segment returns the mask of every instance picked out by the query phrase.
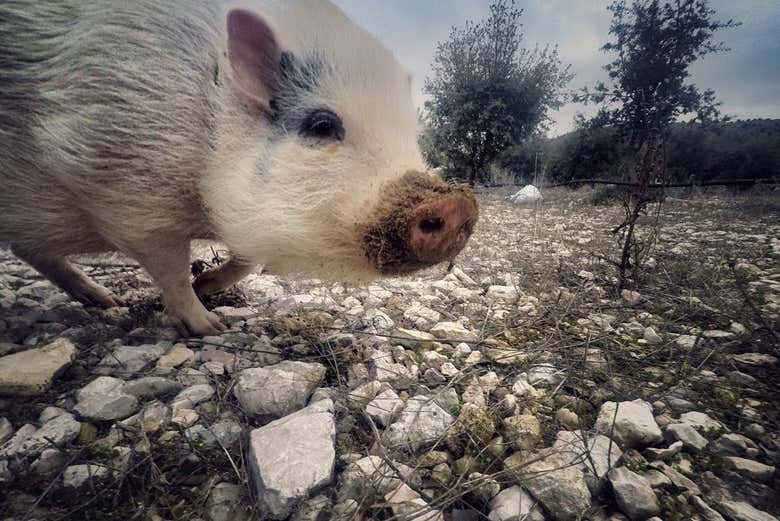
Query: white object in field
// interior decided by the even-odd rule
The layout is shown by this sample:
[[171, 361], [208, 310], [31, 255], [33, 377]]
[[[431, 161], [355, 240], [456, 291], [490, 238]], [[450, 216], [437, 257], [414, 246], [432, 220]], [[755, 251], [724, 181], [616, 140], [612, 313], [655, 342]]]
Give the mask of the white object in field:
[[543, 201], [543, 197], [538, 188], [533, 185], [527, 185], [510, 197], [510, 200], [514, 203], [520, 205], [531, 204]]

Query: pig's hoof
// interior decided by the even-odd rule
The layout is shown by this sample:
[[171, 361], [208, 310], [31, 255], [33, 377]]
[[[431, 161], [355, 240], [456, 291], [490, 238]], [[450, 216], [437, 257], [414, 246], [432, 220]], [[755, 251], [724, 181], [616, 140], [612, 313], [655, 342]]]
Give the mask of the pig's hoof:
[[227, 329], [216, 314], [209, 312], [204, 309], [202, 313], [196, 313], [192, 315], [184, 317], [171, 317], [172, 322], [182, 335], [187, 336], [197, 336], [218, 335]]

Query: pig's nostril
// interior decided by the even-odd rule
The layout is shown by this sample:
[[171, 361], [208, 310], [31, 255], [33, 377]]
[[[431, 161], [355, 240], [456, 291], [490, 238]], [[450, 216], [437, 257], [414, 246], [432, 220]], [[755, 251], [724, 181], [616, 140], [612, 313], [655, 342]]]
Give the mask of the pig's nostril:
[[437, 232], [444, 228], [444, 220], [441, 218], [432, 218], [430, 219], [425, 219], [420, 222], [419, 227], [421, 231], [428, 234]]

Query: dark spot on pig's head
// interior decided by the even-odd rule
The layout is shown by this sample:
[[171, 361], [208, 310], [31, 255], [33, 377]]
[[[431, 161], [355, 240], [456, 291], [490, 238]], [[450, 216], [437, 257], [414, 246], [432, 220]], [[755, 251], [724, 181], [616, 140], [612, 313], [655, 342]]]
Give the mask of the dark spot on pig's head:
[[325, 69], [324, 60], [318, 57], [314, 56], [304, 60], [299, 58], [291, 52], [286, 51], [281, 54], [279, 79], [279, 86], [270, 103], [271, 111], [271, 120], [275, 130], [281, 134], [286, 134], [295, 129], [300, 129], [306, 117], [314, 110], [323, 107], [308, 107], [306, 101], [309, 96], [321, 89], [320, 81]]
[[358, 226], [358, 234], [365, 256], [377, 271], [387, 274], [400, 274], [412, 272], [454, 258], [463, 248], [473, 232], [478, 216], [478, 206], [473, 194], [464, 187], [447, 184], [435, 177], [417, 172], [408, 172], [401, 178], [388, 184], [383, 190], [384, 198], [376, 207], [369, 222]]

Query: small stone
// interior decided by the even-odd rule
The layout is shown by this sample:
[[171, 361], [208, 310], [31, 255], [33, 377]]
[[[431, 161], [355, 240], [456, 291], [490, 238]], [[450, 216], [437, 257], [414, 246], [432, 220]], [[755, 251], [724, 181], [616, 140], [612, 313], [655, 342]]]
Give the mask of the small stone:
[[128, 381], [122, 391], [143, 400], [155, 398], [180, 392], [183, 387], [179, 383], [164, 377], [150, 376]]
[[466, 358], [463, 362], [465, 366], [471, 366], [479, 364], [483, 359], [483, 354], [479, 351], [472, 351]]
[[518, 289], [513, 286], [507, 286], [493, 285], [488, 288], [485, 296], [489, 301], [494, 302], [513, 303], [518, 299], [519, 295]]
[[426, 502], [412, 489], [403, 482], [397, 488], [386, 495], [385, 499], [394, 515], [397, 519], [413, 519], [416, 521], [444, 521], [444, 517], [440, 511], [430, 508]]
[[696, 453], [701, 451], [708, 445], [708, 440], [698, 433], [696, 429], [689, 424], [681, 423], [667, 425], [664, 432], [665, 437], [670, 441], [679, 441], [683, 443], [686, 448]]
[[266, 367], [246, 369], [241, 371], [234, 392], [244, 411], [248, 414], [266, 419], [285, 416], [303, 407], [316, 388], [320, 386], [326, 370], [322, 364], [291, 361], [285, 361], [278, 364]]
[[209, 376], [199, 370], [192, 368], [182, 368], [176, 376], [176, 380], [181, 386], [188, 387], [196, 385], [208, 385], [210, 380]]
[[550, 364], [541, 364], [529, 368], [527, 372], [527, 382], [533, 386], [557, 386], [562, 382], [565, 376], [565, 373]]
[[195, 353], [183, 344], [175, 344], [172, 349], [160, 357], [157, 361], [157, 368], [172, 368], [191, 363], [195, 358]]
[[654, 444], [660, 442], [663, 438], [661, 431], [652, 414], [652, 407], [648, 402], [641, 400], [619, 402], [619, 403], [608, 401], [601, 406], [595, 425], [595, 430], [600, 433], [613, 436], [616, 441], [624, 448], [636, 447]]
[[661, 449], [655, 448], [649, 448], [645, 450], [645, 453], [650, 456], [650, 458], [657, 460], [668, 460], [678, 454], [683, 447], [683, 441], [676, 441], [666, 448]]
[[689, 349], [694, 347], [696, 343], [696, 337], [691, 335], [680, 335], [675, 339], [675, 343], [680, 347], [685, 349]]
[[671, 480], [665, 475], [661, 472], [654, 469], [650, 469], [640, 473], [650, 484], [654, 488], [669, 488], [673, 485]]
[[331, 481], [335, 464], [335, 439], [336, 433], [333, 404], [330, 400], [321, 400], [310, 406], [252, 431], [248, 456], [248, 463], [261, 508], [269, 519], [284, 519], [302, 502], [308, 497], [311, 491], [323, 487]]
[[776, 470], [774, 466], [766, 465], [753, 460], [732, 456], [728, 456], [723, 458], [726, 467], [750, 479], [761, 482], [768, 482], [772, 480]]
[[670, 408], [676, 412], [688, 412], [696, 409], [696, 405], [690, 401], [685, 399], [679, 398], [671, 398], [667, 400]]
[[663, 341], [662, 337], [660, 337], [653, 327], [646, 327], [643, 333], [643, 338], [648, 344], [653, 345], [661, 344]]
[[700, 497], [696, 496], [691, 496], [690, 503], [696, 508], [704, 520], [705, 521], [726, 521], [718, 512], [703, 501]]
[[581, 431], [558, 431], [553, 448], [561, 453], [562, 457], [571, 464], [578, 466], [587, 475], [594, 475], [599, 481], [613, 467], [618, 464], [623, 454], [618, 444], [606, 436], [598, 434], [585, 437], [587, 441], [587, 447]]
[[229, 325], [236, 324], [250, 319], [257, 316], [257, 310], [247, 307], [220, 306], [213, 309], [212, 311], [218, 315], [223, 322]]
[[701, 495], [701, 490], [695, 483], [677, 471], [660, 461], [655, 461], [650, 464], [650, 466], [663, 473], [666, 477], [670, 479], [673, 485], [678, 488], [685, 490], [689, 493], [695, 495]]
[[378, 456], [367, 456], [349, 464], [345, 469], [340, 478], [340, 483], [338, 491], [338, 499], [342, 501], [348, 499], [355, 499], [360, 498], [370, 502], [385, 495], [396, 488], [401, 482], [398, 476], [388, 463]]
[[147, 344], [136, 346], [119, 346], [112, 353], [105, 356], [95, 369], [95, 373], [103, 375], [125, 376], [131, 376], [143, 370], [152, 363], [162, 356], [170, 346], [170, 342], [162, 342], [158, 344]]
[[432, 368], [429, 368], [424, 372], [423, 377], [425, 381], [430, 385], [435, 386], [440, 385], [446, 382], [446, 378], [438, 371]]
[[408, 448], [415, 451], [433, 443], [444, 435], [454, 422], [454, 418], [431, 399], [422, 395], [418, 395], [409, 399], [401, 412], [397, 421], [389, 426], [383, 435], [383, 440], [388, 446], [396, 448]]
[[718, 505], [718, 510], [734, 521], [777, 521], [777, 518], [763, 511], [757, 509], [748, 503], [740, 501], [721, 501]]
[[736, 322], [731, 322], [729, 328], [731, 332], [737, 335], [741, 335], [745, 333], [746, 332], [746, 328], [743, 324]]
[[626, 289], [621, 290], [621, 296], [624, 301], [630, 305], [636, 305], [641, 301], [641, 297], [640, 293]]
[[0, 446], [6, 441], [12, 437], [13, 433], [13, 427], [11, 423], [8, 419], [4, 417], [0, 417]]
[[171, 409], [164, 403], [158, 401], [154, 401], [145, 405], [140, 417], [141, 428], [147, 433], [155, 433], [165, 429], [168, 425], [171, 419]]
[[78, 351], [73, 343], [66, 338], [60, 338], [42, 347], [14, 353], [0, 358], [0, 395], [33, 396], [43, 394], [49, 387], [55, 378], [60, 374], [70, 365], [77, 355]]
[[224, 421], [213, 424], [210, 428], [202, 425], [196, 425], [186, 430], [185, 435], [189, 441], [204, 448], [222, 448], [229, 449], [238, 442], [242, 432], [242, 428], [238, 423], [230, 421]]
[[455, 350], [454, 355], [458, 359], [467, 357], [472, 351], [469, 345], [465, 343], [460, 343], [455, 346]]
[[393, 335], [396, 342], [401, 345], [410, 349], [416, 349], [418, 346], [427, 344], [435, 340], [436, 337], [429, 333], [410, 329], [401, 328], [397, 328]]
[[451, 450], [457, 453], [462, 453], [466, 447], [472, 446], [478, 451], [491, 440], [495, 432], [495, 427], [492, 421], [483, 408], [470, 403], [465, 403], [461, 409], [458, 418], [447, 434], [447, 444]]
[[539, 508], [536, 500], [527, 493], [524, 489], [517, 485], [513, 485], [503, 490], [492, 499], [490, 503], [490, 512], [488, 516], [489, 521], [544, 521], [545, 519]]
[[761, 367], [772, 366], [778, 363], [778, 358], [772, 355], [757, 353], [745, 353], [743, 354], [733, 355], [732, 358], [737, 364], [747, 367]]
[[692, 411], [681, 414], [679, 421], [693, 426], [697, 431], [706, 433], [709, 432], [721, 430], [723, 425], [706, 414], [696, 411]]
[[31, 464], [31, 470], [37, 475], [43, 477], [50, 477], [61, 470], [65, 466], [68, 461], [68, 456], [63, 452], [54, 448], [47, 448], [41, 452], [40, 456]]
[[541, 428], [538, 419], [532, 415], [519, 415], [505, 418], [503, 422], [504, 426], [503, 433], [505, 442], [510, 443], [514, 446], [516, 450], [529, 450], [540, 440], [541, 434]]
[[485, 393], [480, 385], [472, 384], [467, 385], [462, 394], [462, 399], [464, 403], [468, 403], [483, 408], [487, 406], [487, 401], [485, 397]]
[[451, 414], [457, 414], [461, 405], [462, 405], [457, 393], [453, 388], [449, 387], [435, 393], [432, 400], [443, 409]]
[[390, 424], [392, 420], [404, 406], [404, 403], [391, 388], [377, 395], [375, 399], [370, 402], [366, 407], [366, 413], [381, 426], [386, 426]]
[[565, 407], [556, 411], [555, 418], [558, 423], [562, 426], [568, 430], [577, 430], [580, 426], [579, 418], [577, 414]]
[[734, 336], [734, 334], [730, 332], [719, 330], [707, 330], [702, 333], [703, 338], [711, 338], [715, 339], [730, 338]]
[[430, 329], [430, 333], [439, 339], [443, 339], [447, 341], [466, 342], [477, 342], [479, 338], [476, 332], [467, 330], [463, 325], [458, 322], [439, 322]]
[[476, 472], [469, 474], [468, 479], [469, 487], [472, 493], [483, 502], [487, 503], [498, 494], [501, 488], [499, 483], [490, 476]]
[[431, 479], [432, 479], [441, 485], [445, 486], [451, 481], [452, 477], [452, 471], [450, 467], [447, 463], [441, 463], [433, 467], [431, 471]]
[[759, 447], [749, 438], [737, 433], [728, 433], [723, 435], [714, 442], [712, 448], [713, 452], [725, 456], [744, 456], [750, 451], [756, 451]]
[[591, 505], [591, 495], [582, 472], [579, 468], [570, 466], [564, 456], [557, 452], [549, 450], [526, 455], [518, 452], [504, 461], [504, 467], [515, 480], [522, 484], [549, 512], [553, 519], [561, 521], [576, 521], [583, 518]]
[[693, 464], [690, 458], [686, 455], [681, 455], [673, 462], [672, 466], [677, 470], [683, 474], [689, 477], [693, 477], [695, 473], [694, 474], [693, 468]]
[[[492, 362], [499, 365], [513, 366], [514, 365], [522, 365], [528, 362], [528, 353], [515, 349], [490, 347], [490, 348], [485, 349], [485, 357]], [[475, 353], [479, 353], [479, 351], [474, 351], [469, 356], [470, 359]], [[480, 361], [481, 357], [482, 353], [480, 353]], [[468, 365], [468, 357], [466, 361]]]
[[427, 329], [441, 320], [441, 314], [416, 302], [404, 310], [403, 317], [410, 321], [419, 329]]
[[63, 473], [62, 483], [64, 488], [74, 490], [79, 489], [90, 483], [98, 483], [107, 480], [110, 476], [110, 469], [105, 466], [93, 464], [82, 464], [80, 465], [74, 465], [67, 467]]
[[226, 372], [225, 366], [221, 362], [209, 361], [211, 362], [206, 362], [200, 366], [201, 371], [207, 374], [215, 376], [223, 376]]
[[195, 384], [197, 385], [192, 385], [179, 392], [173, 400], [172, 405], [174, 411], [186, 404], [188, 409], [193, 407], [212, 398], [215, 393], [215, 388], [208, 384]]
[[448, 463], [450, 460], [449, 452], [437, 450], [431, 450], [421, 455], [416, 461], [416, 465], [422, 468], [431, 468], [443, 463]]
[[527, 375], [524, 373], [520, 374], [512, 387], [512, 391], [517, 397], [522, 398], [535, 398], [539, 396], [539, 392], [528, 382]]
[[459, 371], [451, 362], [446, 362], [442, 364], [440, 370], [442, 375], [448, 378], [451, 378], [457, 375]]
[[198, 421], [200, 416], [195, 410], [187, 408], [180, 408], [175, 411], [171, 419], [171, 422], [183, 428], [187, 428], [192, 426]]
[[389, 383], [388, 384], [374, 380], [361, 385], [350, 391], [347, 396], [350, 407], [357, 409], [362, 409], [366, 407], [368, 403], [372, 401], [382, 390], [390, 389]]
[[730, 371], [726, 376], [728, 381], [736, 385], [748, 387], [758, 384], [758, 380], [754, 377], [746, 373], [734, 370], [736, 371]]
[[416, 379], [416, 375], [408, 368], [404, 364], [394, 362], [392, 353], [375, 349], [366, 350], [366, 356], [371, 360], [372, 373], [375, 380], [391, 384], [398, 389], [407, 389]]
[[318, 387], [314, 392], [309, 400], [309, 404], [312, 404], [318, 401], [325, 399], [330, 399], [334, 401], [339, 397], [339, 392], [337, 389], [329, 387]]
[[81, 431], [81, 423], [75, 420], [72, 414], [64, 413], [50, 420], [37, 430], [34, 426], [24, 426], [18, 430], [16, 434], [0, 451], [0, 457], [27, 457], [40, 455], [45, 449], [56, 447], [62, 447], [77, 439]]
[[137, 398], [124, 392], [125, 382], [119, 379], [107, 376], [100, 376], [81, 389], [76, 394], [77, 403], [74, 409], [80, 416], [91, 420], [104, 421], [124, 419], [138, 410], [138, 402]]
[[628, 515], [631, 520], [642, 521], [660, 512], [658, 500], [652, 488], [645, 478], [624, 467], [609, 470], [608, 476], [618, 505], [621, 511]]
[[211, 490], [206, 505], [206, 514], [209, 521], [246, 521], [250, 515], [242, 505], [242, 486], [231, 483], [224, 482], [216, 484]]

